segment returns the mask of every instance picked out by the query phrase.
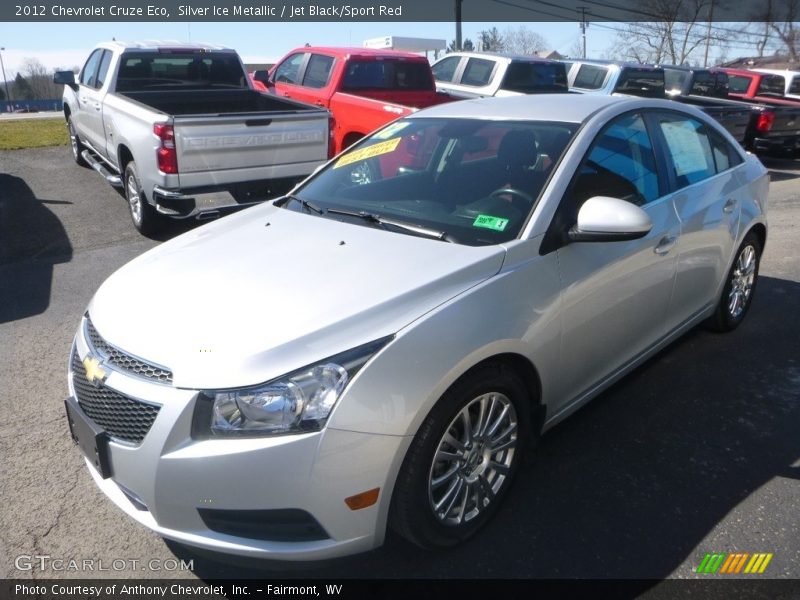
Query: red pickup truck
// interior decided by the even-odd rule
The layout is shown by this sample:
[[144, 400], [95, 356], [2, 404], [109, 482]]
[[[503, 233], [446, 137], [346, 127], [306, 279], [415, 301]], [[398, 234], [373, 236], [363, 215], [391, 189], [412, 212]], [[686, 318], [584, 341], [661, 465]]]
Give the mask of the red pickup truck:
[[251, 77], [255, 87], [282, 96], [328, 109], [333, 114], [332, 153], [338, 153], [372, 131], [399, 117], [409, 114], [418, 109], [454, 100], [449, 94], [437, 92], [428, 60], [420, 55], [389, 50], [379, 50], [362, 48], [302, 47], [288, 53], [268, 73], [256, 71]]
[[729, 97], [753, 104], [754, 115], [746, 142], [746, 147], [755, 151], [767, 152], [772, 151], [782, 151], [795, 152], [800, 151], [800, 101], [788, 99], [784, 95], [785, 84], [782, 77], [770, 74], [741, 69], [720, 69], [727, 74]]

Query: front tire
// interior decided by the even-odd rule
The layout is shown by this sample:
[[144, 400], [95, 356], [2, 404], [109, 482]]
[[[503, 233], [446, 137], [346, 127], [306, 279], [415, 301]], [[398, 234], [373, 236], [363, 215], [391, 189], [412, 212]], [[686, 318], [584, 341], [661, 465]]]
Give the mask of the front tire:
[[710, 328], [716, 331], [723, 332], [731, 331], [740, 325], [749, 309], [756, 286], [762, 250], [760, 239], [754, 232], [749, 232], [738, 249], [734, 262], [728, 274], [725, 286], [715, 312], [709, 322]]
[[409, 449], [399, 474], [393, 498], [390, 521], [393, 528], [406, 539], [424, 548], [439, 548], [455, 545], [474, 535], [495, 513], [508, 490], [520, 463], [529, 434], [530, 399], [526, 387], [514, 371], [502, 364], [489, 364], [469, 373], [446, 392], [422, 424]]
[[160, 230], [163, 224], [163, 217], [157, 213], [154, 207], [149, 204], [142, 188], [140, 184], [136, 166], [134, 162], [130, 161], [126, 166], [124, 174], [124, 184], [125, 196], [128, 203], [129, 212], [134, 226], [141, 234], [148, 236], [153, 234]]
[[76, 132], [73, 124], [71, 118], [67, 118], [67, 126], [70, 145], [73, 158], [77, 165], [84, 167], [89, 167], [88, 163], [83, 158], [82, 153], [86, 148], [81, 142]]

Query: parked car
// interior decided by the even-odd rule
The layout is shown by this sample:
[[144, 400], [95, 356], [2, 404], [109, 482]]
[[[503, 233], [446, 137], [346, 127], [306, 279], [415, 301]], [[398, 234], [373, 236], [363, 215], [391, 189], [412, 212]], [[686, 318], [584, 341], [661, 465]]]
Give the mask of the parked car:
[[330, 110], [334, 118], [332, 155], [351, 145], [372, 131], [399, 117], [407, 115], [421, 108], [451, 101], [451, 96], [437, 92], [428, 61], [420, 55], [390, 50], [359, 48], [323, 47], [302, 47], [291, 51], [272, 68], [266, 80], [260, 75], [261, 83], [277, 96], [290, 98]]
[[746, 145], [751, 113], [741, 104], [733, 104], [724, 100], [710, 102], [707, 98], [697, 96], [693, 94], [667, 94], [667, 76], [663, 67], [618, 61], [575, 60], [570, 68], [569, 77], [569, 85], [571, 90], [583, 93], [618, 94], [657, 98], [669, 98], [684, 104], [695, 105], [718, 121], [741, 144]]
[[610, 94], [621, 94], [645, 97], [665, 98], [665, 87], [663, 71], [659, 68], [649, 65], [620, 61], [582, 59], [572, 61], [568, 75], [568, 83], [569, 89], [583, 93]]
[[695, 67], [668, 65], [660, 65], [664, 72], [666, 94], [671, 99], [698, 107], [720, 123], [736, 140], [746, 147], [755, 130], [758, 114], [768, 109], [765, 105], [757, 106], [728, 98], [728, 78], [726, 73], [717, 69], [707, 69]]
[[534, 93], [568, 92], [566, 69], [564, 63], [552, 60], [534, 57], [509, 54], [482, 52], [453, 52], [447, 54], [431, 66], [438, 90], [457, 96], [467, 98], [516, 95]]
[[723, 68], [722, 70], [729, 76], [729, 97], [748, 103], [769, 107], [769, 110], [760, 109], [755, 121], [755, 127], [751, 129], [752, 136], [747, 140], [747, 146], [758, 152], [795, 152], [800, 150], [800, 101], [788, 99], [783, 96], [783, 77], [748, 70]]
[[787, 98], [794, 100], [800, 100], [800, 71], [783, 70], [773, 69], [759, 69], [752, 69], [757, 72], [763, 73], [776, 76], [783, 78], [785, 84], [784, 95]]
[[64, 114], [69, 132], [73, 159], [80, 165], [91, 166], [115, 186], [124, 188], [134, 226], [143, 234], [153, 233], [166, 219], [213, 218], [223, 212], [284, 194], [328, 158], [329, 116], [326, 110], [258, 93], [252, 89], [239, 56], [231, 49], [199, 44], [109, 42], [98, 45], [89, 56], [76, 81], [73, 71], [56, 72], [54, 82], [64, 85]]
[[[525, 451], [547, 430], [691, 328], [705, 320], [722, 332], [738, 327], [751, 306], [765, 241], [769, 173], [703, 112], [665, 100], [562, 94], [469, 100], [430, 108], [387, 125], [333, 160], [287, 196], [209, 224], [164, 243], [121, 268], [100, 287], [81, 320], [70, 355], [67, 418], [96, 485], [127, 515], [167, 538], [219, 552], [291, 560], [322, 559], [371, 549], [383, 543], [387, 524], [421, 547], [450, 546], [471, 536], [491, 518], [508, 491]], [[180, 310], [141, 310], [160, 298], [183, 299]], [[361, 178], [365, 161], [373, 164], [371, 181]]]

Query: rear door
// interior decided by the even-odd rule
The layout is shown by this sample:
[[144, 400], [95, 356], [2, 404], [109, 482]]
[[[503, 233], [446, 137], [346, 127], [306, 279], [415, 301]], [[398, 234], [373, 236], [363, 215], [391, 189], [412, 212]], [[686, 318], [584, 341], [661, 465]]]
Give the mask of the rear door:
[[697, 119], [681, 113], [664, 111], [653, 114], [654, 129], [665, 149], [671, 186], [675, 191], [672, 198], [681, 226], [681, 236], [676, 248], [677, 270], [675, 285], [666, 320], [670, 328], [679, 325], [715, 303], [720, 285], [725, 276], [738, 234], [739, 216], [748, 185], [741, 155], [724, 137], [710, 126]]

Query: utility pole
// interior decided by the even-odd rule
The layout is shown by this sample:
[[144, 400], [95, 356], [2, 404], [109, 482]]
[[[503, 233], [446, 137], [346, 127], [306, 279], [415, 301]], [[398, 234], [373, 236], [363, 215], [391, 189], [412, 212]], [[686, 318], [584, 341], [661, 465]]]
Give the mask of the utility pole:
[[582, 35], [582, 58], [586, 59], [586, 30], [588, 26], [586, 19], [586, 7], [581, 6], [576, 8], [581, 11], [581, 20], [580, 24]]
[[11, 97], [9, 92], [8, 83], [6, 78], [2, 56], [2, 52], [5, 51], [5, 47], [0, 47], [0, 69], [2, 72], [3, 79], [5, 87], [6, 99], [8, 105], [8, 109], [9, 113], [13, 112], [13, 107], [11, 103]]
[[705, 45], [704, 62], [704, 67], [708, 67], [708, 60], [709, 48], [711, 36], [711, 24], [713, 19], [714, 1], [715, 0], [711, 0], [709, 11], [708, 23], [707, 36]]
[[463, 0], [454, 0], [455, 4], [455, 23], [456, 27], [455, 48], [457, 50], [462, 50], [462, 14], [461, 7]]

